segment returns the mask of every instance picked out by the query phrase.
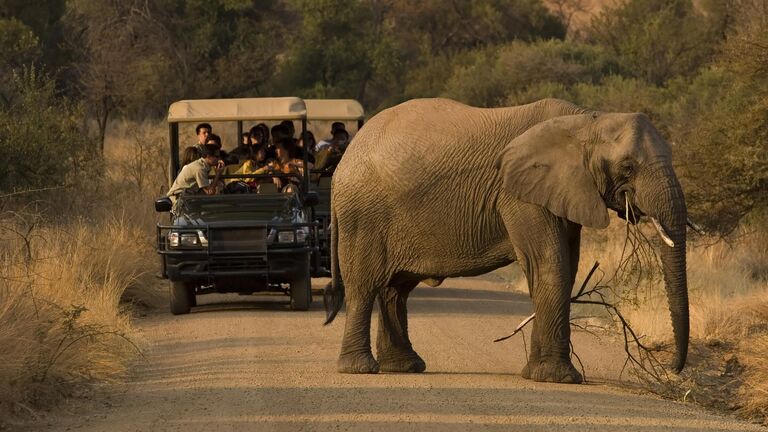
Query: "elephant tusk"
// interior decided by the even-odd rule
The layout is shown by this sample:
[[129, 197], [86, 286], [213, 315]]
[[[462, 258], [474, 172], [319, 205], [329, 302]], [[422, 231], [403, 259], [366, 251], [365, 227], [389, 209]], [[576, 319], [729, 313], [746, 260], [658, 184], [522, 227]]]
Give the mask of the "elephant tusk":
[[625, 219], [626, 225], [629, 225], [629, 209], [628, 194], [626, 193], [624, 193], [625, 199]]
[[652, 221], [654, 226], [658, 232], [662, 240], [670, 247], [675, 247], [675, 245], [673, 241], [668, 235], [665, 231], [663, 227], [658, 221], [656, 218], [651, 217], [651, 221]]
[[695, 232], [701, 235], [706, 235], [706, 231], [703, 230], [699, 225], [694, 222], [689, 218], [687, 218], [687, 225]]

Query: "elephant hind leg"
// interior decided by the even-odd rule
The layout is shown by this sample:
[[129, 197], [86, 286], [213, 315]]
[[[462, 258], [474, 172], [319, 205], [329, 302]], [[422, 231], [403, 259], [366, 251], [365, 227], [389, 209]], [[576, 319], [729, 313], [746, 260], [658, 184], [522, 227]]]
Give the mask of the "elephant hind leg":
[[370, 334], [371, 316], [376, 292], [363, 296], [348, 296], [346, 300], [346, 320], [341, 352], [337, 364], [338, 371], [342, 373], [379, 373], [379, 365], [372, 355], [371, 348]]
[[379, 325], [377, 339], [377, 358], [382, 371], [389, 372], [419, 373], [427, 369], [424, 361], [413, 349], [408, 334], [407, 309], [407, 301], [409, 293], [414, 289], [418, 282], [404, 282], [383, 289], [379, 295]]

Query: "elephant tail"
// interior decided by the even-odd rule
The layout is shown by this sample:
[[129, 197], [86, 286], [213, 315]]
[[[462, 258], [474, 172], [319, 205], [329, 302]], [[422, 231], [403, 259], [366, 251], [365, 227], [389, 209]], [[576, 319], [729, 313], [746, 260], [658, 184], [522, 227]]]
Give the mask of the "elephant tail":
[[331, 216], [330, 227], [331, 235], [330, 250], [331, 272], [331, 281], [324, 287], [324, 305], [326, 312], [326, 320], [324, 325], [330, 324], [335, 318], [344, 303], [345, 291], [339, 265], [338, 254], [338, 238], [339, 236], [337, 220], [334, 208], [332, 203], [331, 208]]

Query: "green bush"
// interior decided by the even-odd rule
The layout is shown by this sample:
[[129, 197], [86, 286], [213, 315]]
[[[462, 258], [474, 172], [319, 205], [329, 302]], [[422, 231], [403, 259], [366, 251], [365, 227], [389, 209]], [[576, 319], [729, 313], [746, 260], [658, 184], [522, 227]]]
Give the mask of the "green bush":
[[631, 0], [620, 4], [615, 8], [606, 10], [592, 21], [588, 36], [593, 42], [606, 48], [618, 58], [623, 74], [642, 79], [659, 86], [672, 77], [694, 75], [700, 67], [710, 61], [722, 39], [722, 34], [726, 20], [725, 16], [717, 2], [700, 2], [698, 8], [694, 6], [691, 0]]
[[33, 68], [24, 68], [13, 75], [11, 82], [12, 93], [7, 104], [0, 107], [0, 152], [6, 162], [4, 169], [0, 171], [0, 194], [7, 194], [23, 190], [53, 187], [74, 186], [82, 179], [78, 178], [86, 171], [93, 176], [92, 163], [96, 158], [93, 141], [83, 132], [83, 112], [80, 106], [56, 95], [54, 81]]
[[529, 102], [543, 83], [555, 83], [559, 86], [565, 88], [581, 82], [593, 83], [616, 68], [615, 63], [597, 46], [555, 40], [530, 43], [515, 42], [499, 47], [494, 47], [470, 52], [463, 55], [463, 64], [457, 62], [452, 74], [448, 80], [443, 94], [476, 106], [498, 106], [510, 103]]

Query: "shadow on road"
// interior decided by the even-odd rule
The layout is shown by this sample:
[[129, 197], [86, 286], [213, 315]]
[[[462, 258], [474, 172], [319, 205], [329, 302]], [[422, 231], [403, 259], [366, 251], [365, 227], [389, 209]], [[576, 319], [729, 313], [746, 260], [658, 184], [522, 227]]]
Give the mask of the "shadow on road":
[[[412, 293], [408, 300], [409, 312], [424, 314], [465, 314], [486, 315], [529, 314], [531, 309], [531, 303], [528, 295], [523, 293], [500, 290], [452, 287], [449, 280], [445, 286], [435, 287], [419, 286]], [[193, 309], [192, 313], [203, 313], [251, 310], [282, 311], [291, 312], [288, 297], [279, 294], [246, 296], [231, 294], [207, 294], [198, 296], [198, 306]], [[309, 311], [323, 311], [322, 291], [313, 289], [313, 302]]]

